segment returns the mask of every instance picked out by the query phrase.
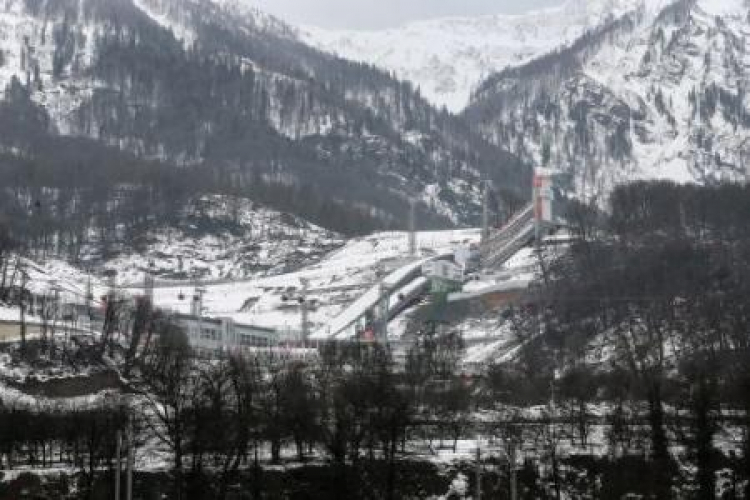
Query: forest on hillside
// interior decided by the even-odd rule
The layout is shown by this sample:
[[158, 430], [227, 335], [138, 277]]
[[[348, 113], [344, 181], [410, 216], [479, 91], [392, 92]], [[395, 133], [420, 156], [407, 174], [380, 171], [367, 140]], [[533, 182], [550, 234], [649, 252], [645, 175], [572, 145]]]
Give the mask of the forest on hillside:
[[[75, 481], [81, 498], [105, 498], [112, 487], [116, 429], [125, 430], [129, 414], [134, 420], [137, 452], [162, 457], [162, 472], [139, 471], [141, 491], [178, 498], [405, 498], [463, 498], [480, 486], [488, 498], [556, 499], [567, 498], [741, 499], [750, 497], [750, 232], [750, 188], [741, 185], [683, 186], [664, 182], [630, 184], [614, 191], [610, 211], [573, 203], [568, 214], [576, 240], [562, 259], [546, 262], [536, 285], [520, 303], [498, 312], [509, 322], [520, 346], [517, 355], [477, 368], [460, 364], [464, 340], [448, 320], [426, 316], [405, 359], [397, 360], [385, 345], [333, 343], [302, 356], [260, 351], [251, 356], [229, 356], [209, 362], [189, 347], [184, 332], [166, 315], [140, 300], [134, 308], [113, 297], [107, 301], [105, 332], [87, 340], [49, 336], [2, 348], [11, 366], [39, 368], [85, 362], [105, 372], [116, 365], [126, 397], [83, 408], [59, 406], [50, 411], [4, 400], [0, 406], [0, 429], [16, 429], [0, 435], [0, 451], [7, 468], [43, 469], [62, 466], [70, 471], [65, 483], [27, 478], [2, 486], [8, 491], [29, 484], [48, 495], [73, 494], [69, 481]], [[480, 443], [479, 465], [471, 454], [449, 466], [440, 461], [440, 455], [476, 447]], [[278, 465], [292, 468], [280, 480]]]
[[136, 252], [154, 231], [176, 226], [189, 216], [185, 211], [190, 202], [204, 195], [223, 194], [245, 198], [280, 211], [298, 215], [314, 223], [348, 235], [363, 234], [397, 224], [381, 213], [334, 198], [312, 185], [291, 183], [269, 177], [257, 169], [241, 173], [203, 165], [177, 167], [169, 163], [144, 159], [85, 138], [51, 136], [47, 133], [49, 122], [43, 111], [31, 101], [29, 93], [20, 82], [15, 82], [6, 92], [6, 99], [0, 102], [0, 132], [5, 146], [0, 153], [0, 223], [18, 251], [35, 258], [59, 257], [78, 263], [85, 243], [97, 247], [104, 256], [111, 249], [123, 244]]
[[[130, 1], [100, 0], [45, 2], [22, 0], [24, 13], [31, 16], [30, 31], [22, 41], [20, 67], [8, 85], [2, 104], [10, 115], [0, 142], [9, 162], [18, 156], [46, 163], [49, 150], [76, 138], [66, 157], [79, 165], [80, 176], [98, 175], [86, 151], [96, 146], [110, 148], [135, 162], [170, 165], [194, 178], [212, 179], [212, 184], [246, 191], [250, 199], [300, 216], [337, 232], [356, 234], [400, 225], [409, 208], [409, 198], [421, 198], [418, 210], [426, 228], [472, 223], [478, 219], [481, 181], [490, 179], [510, 198], [526, 198], [530, 170], [517, 159], [473, 134], [460, 118], [429, 105], [412, 85], [376, 68], [320, 52], [299, 42], [280, 20], [268, 27], [259, 26], [253, 16], [243, 17], [205, 1], [148, 0], [145, 10]], [[154, 21], [148, 9], [154, 9], [192, 34], [191, 44], [179, 39], [172, 29]], [[421, 199], [426, 186], [438, 186], [436, 200]], [[33, 123], [14, 128], [12, 116], [28, 117]], [[77, 154], [84, 138], [95, 144]]]

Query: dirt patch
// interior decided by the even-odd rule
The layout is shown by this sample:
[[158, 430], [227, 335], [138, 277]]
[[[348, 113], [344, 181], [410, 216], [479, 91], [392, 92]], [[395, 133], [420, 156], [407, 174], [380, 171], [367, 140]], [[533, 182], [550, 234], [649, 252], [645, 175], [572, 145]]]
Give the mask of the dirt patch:
[[[16, 322], [8, 322], [0, 321], [0, 342], [10, 342], [20, 340], [20, 324]], [[41, 332], [41, 328], [37, 325], [27, 324], [27, 336], [38, 336]]]
[[71, 398], [85, 396], [98, 393], [104, 390], [113, 390], [122, 389], [123, 385], [118, 374], [110, 370], [90, 374], [60, 378], [53, 378], [45, 380], [37, 380], [31, 377], [22, 383], [14, 382], [8, 382], [11, 386], [29, 395], [50, 398]]

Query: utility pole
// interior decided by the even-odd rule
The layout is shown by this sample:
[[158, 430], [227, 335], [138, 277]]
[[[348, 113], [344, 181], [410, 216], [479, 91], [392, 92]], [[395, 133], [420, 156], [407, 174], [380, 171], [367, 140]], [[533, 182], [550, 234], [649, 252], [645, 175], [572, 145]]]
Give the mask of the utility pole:
[[309, 279], [305, 278], [300, 278], [301, 290], [298, 295], [282, 295], [282, 302], [292, 301], [296, 301], [299, 306], [300, 312], [300, 332], [301, 338], [300, 340], [306, 348], [309, 338], [309, 302], [307, 297], [309, 290]]
[[55, 319], [59, 319], [59, 314], [61, 307], [61, 294], [62, 290], [58, 284], [53, 287], [53, 299], [55, 308], [54, 311], [55, 315]]
[[412, 198], [410, 201], [409, 228], [409, 253], [412, 257], [416, 256], [417, 250], [416, 220], [416, 200]]
[[390, 288], [382, 281], [379, 286], [380, 304], [380, 309], [379, 313], [380, 319], [379, 341], [386, 347], [388, 343], [388, 326], [390, 311]]
[[121, 469], [122, 463], [121, 459], [122, 451], [122, 432], [118, 428], [116, 435], [116, 452], [115, 483], [115, 489], [114, 500], [120, 500], [121, 486]]
[[517, 500], [517, 487], [516, 452], [516, 445], [515, 440], [512, 439], [510, 445], [510, 458], [509, 456], [510, 463], [510, 500]]
[[191, 308], [192, 309], [191, 314], [196, 319], [197, 323], [197, 334], [196, 338], [200, 339], [202, 335], [203, 296], [206, 290], [200, 287], [199, 287], [197, 279], [195, 281], [193, 297]]
[[85, 298], [87, 310], [90, 314], [93, 300], [93, 288], [91, 280], [91, 275], [87, 273], [86, 296]]
[[26, 300], [27, 288], [29, 277], [25, 269], [21, 269], [21, 287], [19, 301], [20, 325], [21, 351], [24, 355], [26, 351], [26, 336], [27, 332], [25, 315], [26, 311]]
[[543, 215], [542, 212], [542, 202], [541, 197], [542, 179], [536, 172], [533, 179], [532, 198], [532, 202], [534, 205], [534, 218], [535, 240], [535, 248], [538, 253], [541, 247], [540, 243], [541, 237], [541, 223]]
[[309, 333], [308, 329], [309, 323], [309, 316], [307, 296], [309, 288], [309, 280], [305, 278], [300, 278], [300, 280], [302, 287], [301, 295], [299, 299], [301, 310], [301, 327], [303, 346], [306, 347], [308, 342]]
[[128, 446], [127, 465], [126, 488], [126, 500], [132, 500], [133, 486], [133, 471], [135, 463], [134, 456], [134, 447], [133, 424], [132, 414], [129, 414], [128, 419], [127, 436]]
[[149, 268], [144, 274], [144, 298], [148, 303], [149, 305], [153, 305], [154, 289], [155, 283], [154, 276]]
[[481, 478], [482, 474], [481, 465], [481, 452], [480, 447], [479, 434], [477, 434], [476, 464], [476, 499], [481, 500], [482, 491], [481, 484]]
[[489, 203], [490, 201], [490, 181], [484, 181], [483, 186], [483, 201], [482, 224], [482, 228], [481, 241], [485, 242], [489, 239], [490, 213]]
[[63, 315], [62, 310], [61, 289], [59, 285], [55, 285], [53, 289], [53, 319], [51, 331], [47, 332], [44, 332], [44, 343], [50, 342], [47, 347], [48, 349], [50, 345], [54, 345], [56, 329]]

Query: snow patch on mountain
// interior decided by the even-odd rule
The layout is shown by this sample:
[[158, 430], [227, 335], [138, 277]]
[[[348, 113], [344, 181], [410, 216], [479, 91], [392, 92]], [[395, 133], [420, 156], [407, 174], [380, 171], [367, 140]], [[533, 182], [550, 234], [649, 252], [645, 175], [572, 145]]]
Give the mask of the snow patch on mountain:
[[702, 10], [708, 14], [719, 16], [730, 15], [735, 14], [747, 9], [749, 3], [745, 0], [699, 0], [698, 5]]
[[[7, 0], [0, 11], [0, 91], [7, 88], [14, 78], [32, 89], [32, 99], [47, 111], [59, 133], [68, 134], [75, 119], [75, 114], [83, 102], [88, 101], [99, 84], [95, 81], [82, 76], [95, 60], [95, 37], [104, 27], [94, 21], [77, 20], [69, 24], [67, 19], [48, 19], [45, 24], [40, 24], [26, 8], [22, 0]], [[71, 51], [68, 64], [61, 64], [56, 51], [56, 39], [67, 39]]]
[[171, 1], [149, 0], [132, 0], [134, 5], [165, 29], [171, 30], [175, 37], [182, 42], [187, 47], [191, 46], [196, 40], [196, 33], [190, 28], [191, 24], [190, 20], [184, 17], [188, 11], [184, 9], [177, 9]]
[[265, 13], [243, 0], [133, 0], [134, 4], [156, 22], [166, 29], [171, 29], [176, 38], [182, 41], [189, 48], [197, 39], [197, 35], [194, 29], [196, 25], [196, 19], [190, 19], [201, 9], [192, 9], [196, 7], [214, 6], [211, 15], [224, 17], [226, 22], [256, 31], [274, 34], [281, 37], [294, 38], [295, 34], [294, 30], [280, 19]]
[[278, 35], [291, 38], [295, 38], [295, 30], [289, 25], [282, 20], [272, 15], [270, 15], [255, 7], [252, 3], [247, 0], [208, 0], [224, 11], [241, 20], [252, 23], [253, 27], [259, 31], [268, 32], [272, 32]]
[[174, 227], [146, 234], [143, 242], [129, 242], [109, 248], [104, 255], [99, 244], [86, 249], [83, 260], [91, 265], [117, 271], [120, 284], [141, 284], [146, 271], [163, 282], [197, 279], [204, 281], [218, 281], [266, 276], [282, 273], [316, 262], [329, 252], [344, 244], [340, 236], [294, 216], [266, 208], [243, 198], [213, 195], [197, 199], [184, 208], [184, 219]]

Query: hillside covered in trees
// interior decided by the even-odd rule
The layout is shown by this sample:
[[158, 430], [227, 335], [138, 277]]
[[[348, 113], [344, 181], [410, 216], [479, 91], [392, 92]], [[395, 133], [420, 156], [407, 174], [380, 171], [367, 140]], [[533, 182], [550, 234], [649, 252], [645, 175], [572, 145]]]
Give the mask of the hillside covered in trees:
[[[464, 498], [480, 484], [484, 496], [495, 498], [550, 499], [570, 498], [741, 499], [750, 497], [750, 337], [749, 332], [750, 240], [746, 221], [750, 208], [747, 186], [687, 187], [666, 183], [639, 183], [616, 189], [609, 214], [582, 205], [570, 208], [577, 239], [565, 257], [545, 263], [545, 271], [520, 303], [496, 313], [509, 322], [520, 346], [514, 353], [473, 368], [460, 363], [465, 341], [449, 322], [427, 317], [402, 360], [381, 344], [339, 342], [322, 345], [316, 350], [264, 350], [209, 359], [190, 348], [185, 332], [164, 312], [139, 299], [133, 306], [113, 295], [108, 298], [102, 335], [46, 335], [0, 346], [0, 384], [5, 384], [0, 412], [0, 466], [31, 471], [0, 484], [0, 495], [24, 489], [52, 497], [107, 498], [113, 486], [117, 430], [124, 433], [132, 420], [138, 468], [136, 486], [140, 494], [192, 499], [281, 497], [298, 494], [321, 498]], [[68, 395], [53, 401], [44, 395], [67, 386]], [[88, 386], [103, 392], [79, 399]]]
[[409, 83], [398, 81], [385, 72], [319, 52], [297, 41], [292, 29], [267, 15], [211, 0], [55, 0], [11, 0], [3, 3], [0, 15], [0, 84], [6, 87], [0, 104], [3, 187], [14, 194], [4, 200], [4, 213], [30, 217], [32, 205], [54, 218], [71, 209], [79, 231], [103, 226], [98, 221], [107, 218], [125, 230], [146, 224], [170, 222], [168, 212], [183, 204], [186, 197], [222, 193], [236, 194], [304, 217], [327, 228], [346, 233], [362, 233], [376, 227], [404, 226], [410, 197], [419, 200], [418, 212], [423, 224], [436, 227], [478, 221], [481, 179], [491, 179], [510, 198], [526, 197], [528, 170], [515, 158], [469, 131], [461, 119], [430, 106]]

